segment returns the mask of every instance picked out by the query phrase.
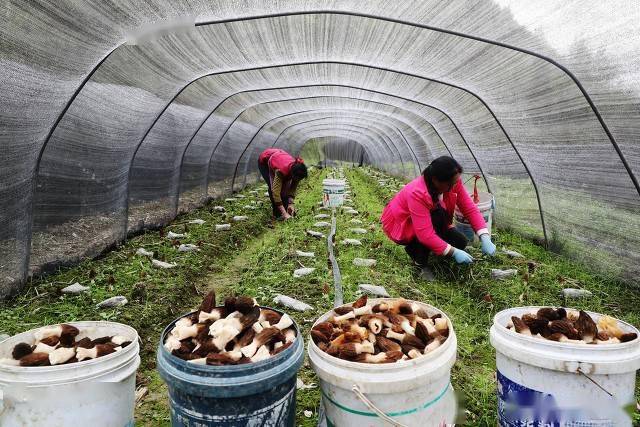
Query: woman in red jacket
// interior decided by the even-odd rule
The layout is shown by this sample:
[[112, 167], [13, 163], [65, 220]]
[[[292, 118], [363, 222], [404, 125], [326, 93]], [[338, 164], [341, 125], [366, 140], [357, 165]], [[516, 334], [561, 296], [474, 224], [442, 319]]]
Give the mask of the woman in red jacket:
[[286, 220], [295, 214], [294, 201], [298, 184], [303, 179], [307, 177], [307, 169], [302, 159], [293, 157], [285, 151], [277, 148], [271, 148], [263, 151], [259, 157], [258, 161], [259, 171], [267, 184], [269, 196], [272, 204], [273, 213], [274, 217]]
[[430, 252], [442, 256], [452, 256], [457, 263], [466, 264], [473, 262], [473, 258], [464, 250], [468, 243], [466, 237], [455, 229], [452, 223], [456, 205], [468, 220], [481, 241], [483, 254], [494, 255], [497, 248], [492, 242], [483, 217], [469, 195], [460, 179], [462, 168], [457, 161], [450, 157], [444, 156], [434, 160], [424, 171], [422, 175], [412, 181], [400, 190], [384, 209], [381, 220], [384, 232], [392, 241], [405, 246], [406, 251], [416, 264], [425, 269]]

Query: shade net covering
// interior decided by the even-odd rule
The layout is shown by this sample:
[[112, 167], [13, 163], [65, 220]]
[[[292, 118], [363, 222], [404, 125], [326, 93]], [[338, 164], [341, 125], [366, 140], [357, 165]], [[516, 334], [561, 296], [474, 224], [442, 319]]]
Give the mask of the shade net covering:
[[497, 200], [497, 223], [546, 242], [549, 247], [634, 286], [640, 278], [640, 190], [636, 177], [640, 172], [640, 9], [635, 1], [405, 1], [261, 1], [61, 0], [3, 1], [0, 29], [0, 296], [17, 292], [30, 275], [95, 255], [144, 228], [161, 226], [182, 212], [257, 180], [257, 155], [272, 145], [300, 154], [306, 144], [315, 144], [326, 160], [370, 165], [406, 178], [415, 177], [435, 156], [453, 155], [469, 173], [482, 173]]

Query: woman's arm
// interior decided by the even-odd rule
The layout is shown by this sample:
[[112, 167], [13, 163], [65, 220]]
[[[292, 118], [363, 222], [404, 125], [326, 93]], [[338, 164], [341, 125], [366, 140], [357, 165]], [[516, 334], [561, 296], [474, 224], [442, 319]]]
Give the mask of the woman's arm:
[[408, 206], [412, 222], [417, 239], [425, 246], [437, 255], [449, 255], [453, 252], [453, 248], [436, 234], [431, 219], [430, 207], [427, 201], [423, 199], [423, 196], [415, 192], [411, 192], [408, 202]]
[[461, 180], [459, 180], [455, 186], [454, 191], [457, 195], [456, 203], [461, 212], [470, 223], [473, 229], [479, 237], [481, 234], [488, 234], [487, 226], [485, 221], [477, 206], [473, 201], [469, 195]]
[[287, 217], [288, 215], [285, 209], [284, 210], [281, 194], [284, 181], [282, 173], [280, 171], [276, 170], [274, 174], [274, 177], [272, 181], [272, 193], [274, 202], [277, 208], [280, 212], [282, 216]]
[[290, 201], [290, 203], [292, 203], [296, 196], [297, 189], [299, 182], [295, 180], [292, 179], [291, 182], [287, 196], [289, 197]]

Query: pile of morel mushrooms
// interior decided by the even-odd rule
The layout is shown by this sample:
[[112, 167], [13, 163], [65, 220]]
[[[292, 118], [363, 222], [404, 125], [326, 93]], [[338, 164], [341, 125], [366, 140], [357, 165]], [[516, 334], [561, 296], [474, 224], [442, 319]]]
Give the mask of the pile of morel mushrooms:
[[132, 343], [128, 338], [121, 336], [107, 336], [94, 339], [87, 337], [75, 341], [80, 333], [79, 329], [71, 325], [62, 324], [42, 328], [34, 332], [35, 343], [31, 344], [24, 342], [15, 345], [12, 351], [12, 358], [1, 359], [0, 363], [7, 365], [31, 367], [40, 366], [52, 366], [80, 362], [101, 357], [121, 350]]
[[171, 354], [190, 363], [215, 366], [253, 363], [265, 360], [278, 354], [292, 345], [296, 338], [296, 332], [293, 327], [293, 320], [286, 314], [281, 314], [273, 310], [259, 307], [254, 299], [243, 296], [225, 298], [223, 306], [216, 307], [216, 297], [214, 292], [210, 292], [203, 301], [198, 311], [178, 320], [166, 338], [164, 346]]
[[447, 320], [441, 314], [429, 315], [421, 305], [402, 299], [368, 304], [366, 294], [352, 304], [335, 308], [334, 315], [323, 322], [316, 324], [311, 331], [312, 340], [320, 349], [333, 356], [350, 361], [364, 363], [392, 363], [401, 360], [416, 359], [436, 349], [444, 343], [449, 335], [450, 328]]
[[544, 339], [565, 343], [588, 344], [614, 344], [626, 342], [637, 339], [637, 334], [633, 332], [625, 332], [619, 325], [617, 320], [609, 316], [601, 316], [596, 323], [586, 311], [560, 308], [543, 307], [534, 312], [524, 314], [520, 317], [512, 316], [507, 328], [513, 329], [518, 333]]

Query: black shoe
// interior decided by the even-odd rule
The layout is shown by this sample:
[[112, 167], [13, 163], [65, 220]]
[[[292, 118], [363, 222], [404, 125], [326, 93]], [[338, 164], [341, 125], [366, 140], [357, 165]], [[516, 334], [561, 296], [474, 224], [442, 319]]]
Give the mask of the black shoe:
[[422, 279], [430, 282], [435, 280], [435, 275], [431, 268], [427, 266], [422, 266], [421, 269], [419, 276]]
[[412, 250], [409, 246], [405, 246], [405, 250], [406, 252], [412, 260], [415, 265], [419, 267], [422, 267], [427, 265], [428, 255], [427, 253], [423, 253], [422, 251], [416, 251]]

